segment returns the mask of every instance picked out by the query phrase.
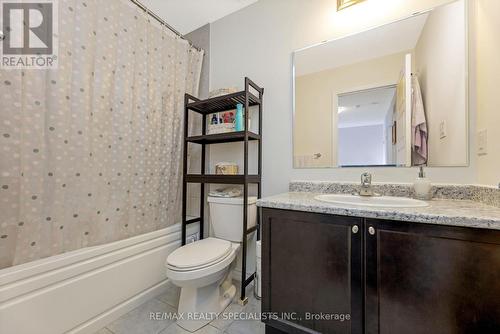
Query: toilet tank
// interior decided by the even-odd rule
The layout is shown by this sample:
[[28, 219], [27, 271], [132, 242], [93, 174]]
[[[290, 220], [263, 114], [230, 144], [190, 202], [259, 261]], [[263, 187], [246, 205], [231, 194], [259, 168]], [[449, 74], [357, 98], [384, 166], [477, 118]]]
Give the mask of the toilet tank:
[[[210, 221], [214, 237], [234, 242], [241, 242], [243, 233], [243, 197], [226, 198], [209, 196], [208, 200], [210, 212]], [[256, 197], [248, 197], [248, 211], [247, 228], [250, 228], [256, 225], [257, 215]]]

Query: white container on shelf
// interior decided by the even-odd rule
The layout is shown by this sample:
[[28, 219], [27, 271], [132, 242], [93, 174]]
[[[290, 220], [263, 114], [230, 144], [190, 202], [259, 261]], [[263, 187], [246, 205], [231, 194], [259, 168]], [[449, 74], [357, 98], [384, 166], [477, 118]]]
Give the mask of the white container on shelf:
[[221, 124], [212, 124], [208, 125], [208, 134], [214, 134], [225, 133], [234, 132], [234, 124], [232, 123], [223, 123]]

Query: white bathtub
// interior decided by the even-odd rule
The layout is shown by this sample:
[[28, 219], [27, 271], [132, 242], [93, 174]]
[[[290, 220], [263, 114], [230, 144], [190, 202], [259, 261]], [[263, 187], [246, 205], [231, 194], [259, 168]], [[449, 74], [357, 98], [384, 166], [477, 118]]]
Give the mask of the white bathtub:
[[167, 255], [180, 246], [180, 223], [162, 230], [99, 246], [91, 247], [0, 270], [0, 334], [24, 334], [93, 333], [112, 321], [149, 299], [163, 292], [167, 282], [164, 264]]

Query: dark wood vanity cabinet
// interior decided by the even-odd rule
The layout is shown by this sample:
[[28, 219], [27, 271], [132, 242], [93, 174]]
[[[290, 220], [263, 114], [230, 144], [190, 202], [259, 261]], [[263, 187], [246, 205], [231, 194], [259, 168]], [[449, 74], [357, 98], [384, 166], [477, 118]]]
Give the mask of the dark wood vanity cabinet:
[[[500, 333], [500, 231], [348, 217], [264, 208], [262, 231], [262, 309], [271, 318], [265, 320], [267, 333], [365, 333], [369, 334], [490, 333]], [[350, 315], [349, 321], [312, 319], [304, 316], [308, 314]]]
[[365, 330], [366, 334], [435, 333], [500, 333], [500, 231], [367, 219], [365, 223], [366, 284], [365, 315]]
[[[265, 322], [277, 329], [269, 329], [268, 333], [279, 333], [279, 329], [286, 333], [311, 333], [310, 329], [320, 333], [362, 333], [362, 307], [363, 299], [362, 288], [363, 284], [362, 271], [362, 219], [351, 217], [339, 217], [330, 215], [271, 209], [263, 209], [262, 245], [263, 291], [262, 308], [263, 312], [270, 312], [270, 319]], [[328, 320], [324, 317], [334, 317], [338, 316], [337, 320]], [[345, 319], [346, 315], [353, 319]]]

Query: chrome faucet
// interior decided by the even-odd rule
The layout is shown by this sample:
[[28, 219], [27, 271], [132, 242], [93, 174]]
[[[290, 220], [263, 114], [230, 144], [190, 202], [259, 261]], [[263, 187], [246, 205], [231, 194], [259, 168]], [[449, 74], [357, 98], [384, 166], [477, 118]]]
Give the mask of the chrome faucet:
[[372, 182], [372, 175], [366, 172], [361, 175], [361, 185], [359, 193], [360, 196], [374, 196], [375, 194], [373, 190], [371, 182]]

